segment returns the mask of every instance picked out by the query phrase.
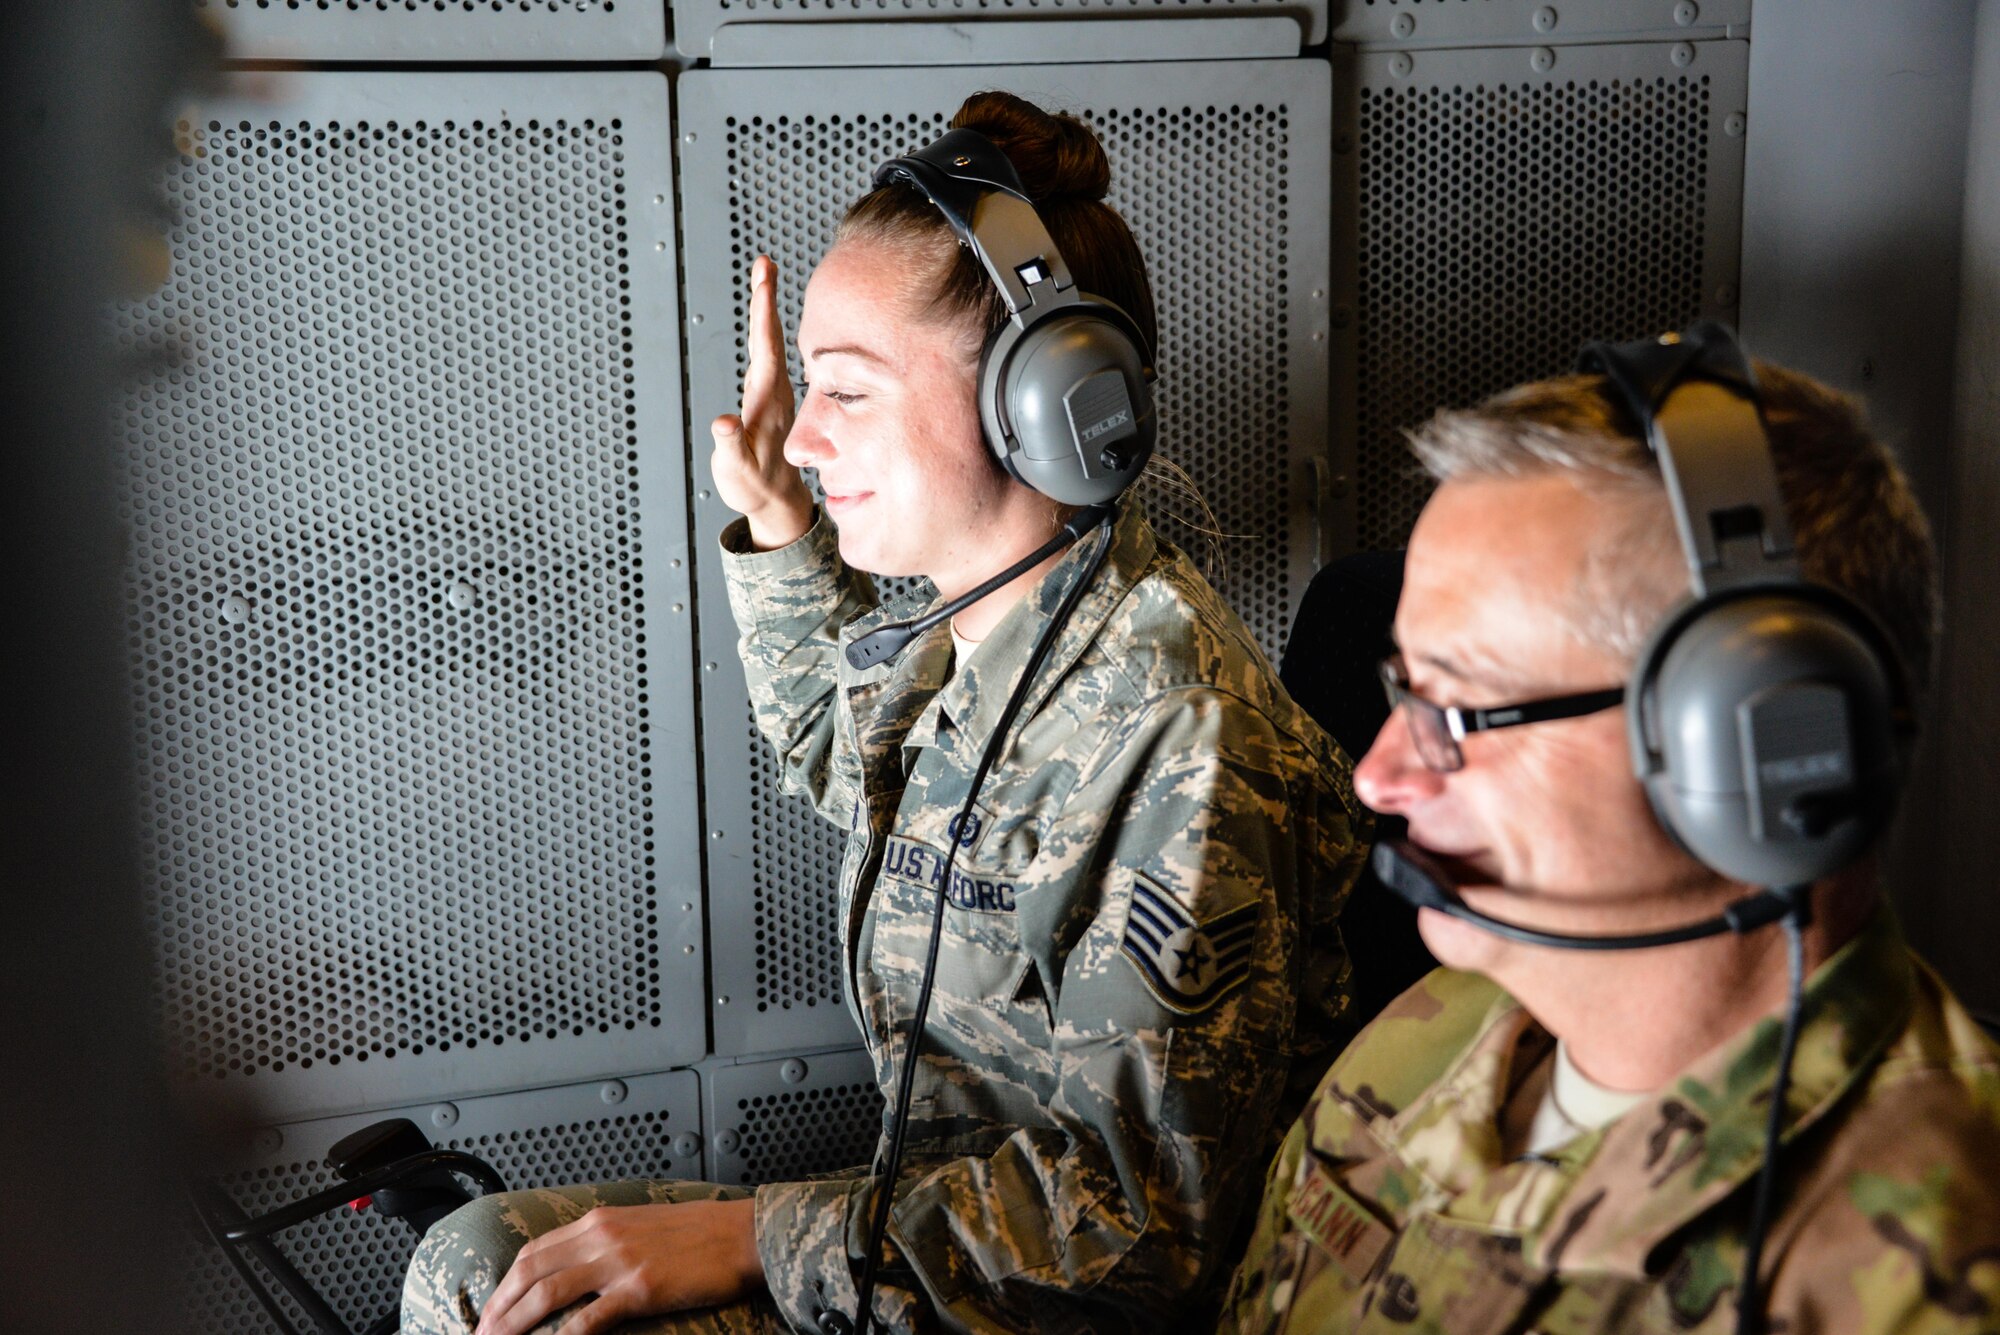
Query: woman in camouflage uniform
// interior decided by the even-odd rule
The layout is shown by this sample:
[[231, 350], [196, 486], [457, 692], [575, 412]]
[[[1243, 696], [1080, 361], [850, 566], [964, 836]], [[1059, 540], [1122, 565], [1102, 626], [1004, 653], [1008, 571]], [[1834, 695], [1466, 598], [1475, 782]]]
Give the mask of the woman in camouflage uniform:
[[[1274, 1138], [1325, 1065], [1343, 1003], [1344, 957], [1334, 919], [1359, 855], [1348, 761], [1287, 697], [1244, 626], [1182, 554], [1158, 540], [1136, 501], [1121, 503], [1108, 555], [1058, 636], [964, 828], [952, 821], [1034, 642], [1087, 560], [1088, 539], [919, 638], [895, 661], [856, 671], [840, 650], [870, 628], [972, 587], [1045, 543], [1068, 514], [1006, 474], [982, 439], [975, 394], [980, 347], [1006, 313], [978, 264], [922, 194], [901, 184], [876, 190], [853, 206], [808, 288], [799, 336], [809, 393], [795, 410], [768, 258], [753, 268], [743, 413], [714, 423], [716, 488], [743, 517], [722, 534], [723, 561], [759, 726], [781, 757], [786, 783], [849, 834], [837, 892], [848, 999], [887, 1092], [901, 1071], [936, 895], [946, 896], [943, 948], [910, 1111], [909, 1142], [872, 1306], [884, 1329], [1157, 1330], [1201, 1320], [1240, 1243], [1239, 1229]], [[765, 1185], [751, 1195], [665, 1181], [520, 1193], [476, 1203], [435, 1229], [412, 1266], [405, 1330], [478, 1329], [512, 1335], [568, 1310], [564, 1331], [594, 1331], [641, 1316], [644, 1330], [827, 1330], [852, 1320], [878, 1178], [863, 1168], [825, 1181]], [[1154, 340], [1153, 304], [1135, 241], [1103, 199], [1110, 168], [1089, 129], [1003, 94], [979, 94], [952, 121], [989, 136], [1011, 158], [1079, 285], [1122, 306]], [[913, 607], [880, 608], [864, 572], [929, 581]], [[816, 507], [798, 470], [815, 469], [826, 502]]]

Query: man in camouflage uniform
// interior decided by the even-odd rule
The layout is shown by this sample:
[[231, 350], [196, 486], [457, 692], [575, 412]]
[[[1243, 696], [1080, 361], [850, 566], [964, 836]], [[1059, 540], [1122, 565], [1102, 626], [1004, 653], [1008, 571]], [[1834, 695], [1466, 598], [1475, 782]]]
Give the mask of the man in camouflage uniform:
[[[1786, 967], [1777, 929], [1642, 951], [1604, 953], [1519, 946], [1426, 910], [1423, 935], [1444, 964], [1376, 1019], [1337, 1060], [1271, 1167], [1253, 1241], [1233, 1283], [1222, 1327], [1239, 1332], [1643, 1332], [1739, 1330], [1736, 1303], [1775, 1074]], [[1760, 1265], [1765, 1329], [1803, 1332], [2000, 1331], [2000, 1052], [1906, 945], [1869, 862], [1815, 884], [1801, 1035], [1786, 1102], [1776, 1201]], [[1409, 695], [1397, 713], [1439, 704], [1486, 708], [1601, 688], [1620, 680], [1651, 623], [1688, 585], [1656, 468], [1595, 377], [1572, 377], [1513, 390], [1470, 412], [1442, 414], [1414, 437], [1416, 451], [1441, 484], [1413, 534], [1397, 628]], [[1393, 715], [1355, 775], [1369, 805], [1409, 818], [1411, 840], [1441, 857], [1472, 907], [1546, 931], [1642, 932], [1703, 918], [1744, 893], [1666, 842], [1631, 773], [1622, 707], [1595, 714], [1462, 737], [1456, 757], [1418, 756], [1411, 720]], [[1919, 679], [1928, 663], [1935, 600], [1929, 537], [1904, 481], [1849, 402], [1796, 374], [1758, 368], [1773, 451], [1806, 576], [1839, 586], [1881, 619]]]
[[[966, 828], [951, 832], [978, 757], [1039, 634], [1097, 538], [1086, 538], [1012, 610], [961, 669], [942, 626], [890, 663], [854, 671], [840, 647], [923, 602], [876, 608], [870, 583], [842, 563], [827, 521], [778, 551], [749, 551], [741, 521], [724, 534], [725, 568], [759, 726], [780, 754], [787, 784], [850, 833], [837, 889], [848, 998], [886, 1091], [900, 1072], [948, 840], [957, 838], [936, 987], [914, 1089], [907, 1151], [873, 1306], [884, 1329], [1158, 1331], [1210, 1310], [1264, 1162], [1335, 1047], [1346, 964], [1334, 918], [1360, 858], [1347, 761], [1286, 696], [1245, 629], [1181, 553], [1158, 542], [1138, 503], [1123, 503], [1104, 565], [1058, 637]], [[875, 1180], [859, 1170], [822, 1181], [765, 1185], [755, 1192], [755, 1241], [770, 1299], [634, 1325], [648, 1330], [818, 1329], [825, 1313], [853, 1314]], [[523, 1242], [598, 1205], [687, 1199], [715, 1188], [636, 1183], [504, 1196], [472, 1205], [433, 1230], [413, 1264], [404, 1310], [406, 1332], [464, 1329]]]

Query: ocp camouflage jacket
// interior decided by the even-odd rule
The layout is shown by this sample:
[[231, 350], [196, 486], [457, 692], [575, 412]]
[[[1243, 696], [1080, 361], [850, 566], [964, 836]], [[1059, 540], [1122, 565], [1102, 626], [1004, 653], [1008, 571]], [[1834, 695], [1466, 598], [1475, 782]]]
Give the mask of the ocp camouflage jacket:
[[[855, 672], [840, 646], [914, 605], [877, 609], [868, 582], [843, 566], [828, 522], [778, 552], [746, 553], [740, 525], [724, 535], [725, 566], [758, 724], [780, 755], [787, 784], [850, 834], [836, 888], [847, 996], [886, 1091], [900, 1071], [948, 837], [961, 840], [949, 885], [943, 943], [876, 1310], [889, 1329], [1156, 1331], [1209, 1312], [1271, 1148], [1329, 1058], [1343, 1007], [1346, 964], [1334, 918], [1361, 858], [1348, 761], [1287, 696], [1247, 632], [1182, 555], [1158, 542], [1137, 506], [1127, 503], [1107, 560], [1054, 645], [965, 830], [946, 831], [1032, 643], [1085, 559], [1086, 539], [1014, 608], [961, 671], [941, 625], [891, 663]], [[875, 1180], [863, 1170], [829, 1180], [761, 1186], [756, 1195], [756, 1234], [772, 1295], [790, 1324], [807, 1331], [827, 1309], [852, 1315]]]
[[[1497, 1124], [1510, 1091], [1554, 1042], [1509, 995], [1479, 976], [1439, 969], [1397, 1000], [1341, 1056], [1272, 1164], [1254, 1239], [1233, 1283], [1223, 1329], [1244, 1332], [1609, 1332], [1730, 1331], [1775, 1070], [1781, 1017], [1766, 1017], [1701, 1060], [1652, 1100], [1546, 1156], [1503, 1157]], [[1788, 1097], [1777, 1201], [1761, 1268], [1773, 1335], [2000, 1332], [2000, 1052], [1904, 943], [1892, 913], [1880, 908], [1867, 928], [1816, 971], [1805, 992], [1805, 1014]]]

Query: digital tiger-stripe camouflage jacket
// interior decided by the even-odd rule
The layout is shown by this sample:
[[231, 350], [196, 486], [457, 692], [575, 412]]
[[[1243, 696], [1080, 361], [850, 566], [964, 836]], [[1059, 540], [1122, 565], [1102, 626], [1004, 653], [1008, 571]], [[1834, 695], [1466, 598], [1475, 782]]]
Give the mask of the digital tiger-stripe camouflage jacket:
[[[758, 724], [781, 758], [786, 784], [849, 833], [837, 887], [845, 990], [885, 1091], [893, 1091], [917, 993], [935, 894], [947, 899], [944, 939], [876, 1309], [890, 1329], [1159, 1331], [1210, 1313], [1270, 1149], [1329, 1059], [1343, 1008], [1346, 961], [1334, 920], [1362, 854], [1348, 761], [1290, 700], [1238, 618], [1128, 501], [1107, 558], [1044, 666], [965, 829], [947, 832], [1010, 688], [1096, 536], [1080, 544], [1006, 616], [961, 672], [942, 625], [890, 663], [853, 671], [840, 646], [909, 607], [877, 608], [868, 581], [844, 567], [827, 521], [780, 551], [748, 552], [740, 523], [724, 534], [725, 569]], [[852, 1314], [874, 1179], [862, 1172], [834, 1180], [762, 1186], [756, 1194], [756, 1236], [774, 1301], [794, 1328], [811, 1331], [827, 1309]], [[939, 884], [947, 838], [961, 842], [948, 886]]]

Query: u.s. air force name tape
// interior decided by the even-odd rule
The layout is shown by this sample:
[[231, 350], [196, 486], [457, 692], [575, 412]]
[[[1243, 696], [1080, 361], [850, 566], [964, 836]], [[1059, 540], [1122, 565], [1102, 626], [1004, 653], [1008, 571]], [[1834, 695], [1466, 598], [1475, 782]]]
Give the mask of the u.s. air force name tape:
[[1174, 898], [1143, 877], [1135, 877], [1133, 898], [1121, 948], [1160, 1003], [1185, 1015], [1207, 1010], [1249, 975], [1259, 906], [1253, 902], [1225, 912], [1206, 922], [1197, 922]]
[[[924, 888], [936, 890], [943, 872], [944, 854], [928, 845], [900, 836], [889, 838], [885, 848], [883, 875]], [[945, 892], [948, 902], [955, 907], [975, 912], [1012, 913], [1016, 911], [1016, 883], [1009, 881], [979, 877], [953, 866], [950, 883]]]

